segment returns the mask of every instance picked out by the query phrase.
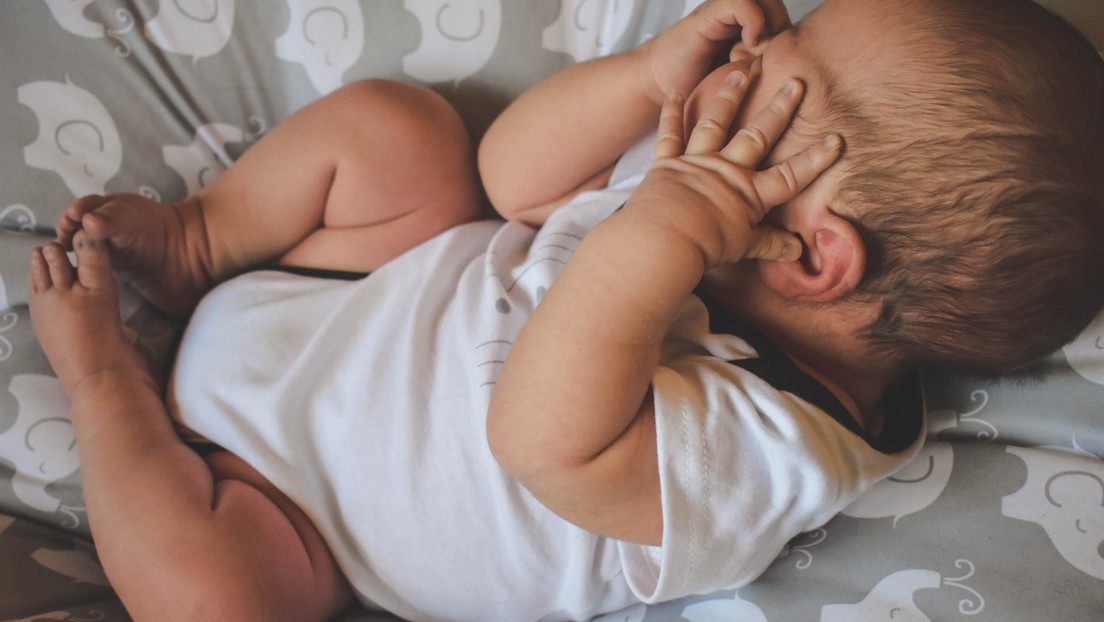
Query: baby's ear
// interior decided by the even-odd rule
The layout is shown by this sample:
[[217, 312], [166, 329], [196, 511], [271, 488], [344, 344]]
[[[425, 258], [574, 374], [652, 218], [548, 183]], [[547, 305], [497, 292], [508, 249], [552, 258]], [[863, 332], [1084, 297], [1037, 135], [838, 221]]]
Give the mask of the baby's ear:
[[789, 229], [803, 240], [805, 248], [800, 260], [794, 262], [760, 261], [758, 267], [761, 279], [766, 286], [785, 298], [796, 301], [828, 303], [843, 298], [857, 286], [865, 272], [866, 252], [861, 236], [851, 222], [825, 207], [799, 219]]

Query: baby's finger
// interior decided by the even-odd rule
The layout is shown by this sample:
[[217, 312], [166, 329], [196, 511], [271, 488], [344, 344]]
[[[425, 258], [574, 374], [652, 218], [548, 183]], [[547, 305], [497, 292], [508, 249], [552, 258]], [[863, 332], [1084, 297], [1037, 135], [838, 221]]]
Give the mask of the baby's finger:
[[753, 230], [749, 246], [745, 255], [744, 259], [757, 259], [775, 261], [797, 261], [803, 253], [803, 246], [800, 240], [793, 234], [778, 228], [765, 225], [761, 225]]
[[838, 159], [843, 143], [838, 135], [833, 134], [817, 144], [791, 157], [768, 169], [755, 174], [753, 181], [757, 195], [766, 211], [791, 199], [803, 190]]
[[733, 71], [726, 76], [724, 82], [712, 101], [706, 107], [691, 133], [686, 149], [686, 154], [714, 153], [718, 151], [728, 142], [730, 130], [747, 92], [748, 77], [740, 71]]
[[764, 29], [769, 35], [774, 35], [792, 26], [791, 20], [785, 5], [781, 0], [761, 0], [760, 3], [765, 16], [766, 25]]
[[772, 149], [777, 141], [789, 126], [803, 95], [803, 85], [799, 80], [792, 78], [785, 81], [782, 87], [767, 106], [755, 114], [745, 127], [741, 128], [721, 153], [727, 159], [746, 168], [754, 169]]
[[684, 153], [685, 145], [683, 119], [684, 97], [678, 93], [672, 93], [665, 98], [661, 111], [657, 135], [657, 141], [653, 158], [657, 161], [665, 158], [678, 157]]
[[700, 4], [687, 18], [695, 20], [698, 34], [710, 41], [720, 42], [741, 36], [747, 42], [750, 38], [756, 45], [767, 26], [767, 18], [758, 0], [715, 0]]

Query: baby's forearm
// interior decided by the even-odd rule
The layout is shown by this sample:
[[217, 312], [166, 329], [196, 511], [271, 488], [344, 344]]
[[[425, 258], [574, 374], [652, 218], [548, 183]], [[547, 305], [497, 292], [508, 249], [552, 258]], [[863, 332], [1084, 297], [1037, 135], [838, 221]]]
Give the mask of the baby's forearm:
[[702, 276], [704, 265], [700, 251], [656, 224], [639, 220], [625, 210], [590, 232], [545, 297], [513, 346], [497, 384], [488, 423], [489, 440], [498, 460], [551, 510], [587, 529], [626, 540], [658, 545], [662, 524], [659, 500], [654, 416], [649, 385], [658, 365], [662, 341], [677, 313]]
[[176, 435], [154, 383], [140, 371], [105, 372], [88, 378], [77, 387], [72, 398], [72, 416], [82, 463], [82, 479], [91, 526], [105, 564], [116, 573], [129, 562], [147, 556], [150, 543], [157, 542], [157, 537], [137, 537], [142, 531], [155, 531], [166, 524], [166, 516], [185, 521], [195, 518], [196, 508], [211, 506], [211, 480], [209, 471], [201, 458], [185, 446]]
[[638, 49], [568, 67], [536, 85], [511, 104], [486, 132], [479, 149], [480, 172], [489, 197], [500, 213], [508, 216], [557, 199], [575, 190], [608, 167], [627, 149], [654, 128], [660, 105], [649, 88], [643, 56]]

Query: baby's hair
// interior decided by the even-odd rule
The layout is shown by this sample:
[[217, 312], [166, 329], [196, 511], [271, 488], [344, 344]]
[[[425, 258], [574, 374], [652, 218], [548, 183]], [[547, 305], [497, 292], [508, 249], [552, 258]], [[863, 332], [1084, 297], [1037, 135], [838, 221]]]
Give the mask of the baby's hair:
[[881, 312], [865, 334], [877, 351], [918, 365], [945, 364], [989, 375], [1016, 371], [1075, 338], [1104, 306], [1104, 62], [1084, 37], [1069, 24], [1028, 0], [905, 0], [885, 5], [891, 33], [901, 33], [902, 62], [892, 74], [846, 83], [827, 81], [817, 127], [842, 133], [848, 144], [837, 198], [850, 214], [867, 248], [867, 270], [854, 295], [857, 299], [882, 301]]

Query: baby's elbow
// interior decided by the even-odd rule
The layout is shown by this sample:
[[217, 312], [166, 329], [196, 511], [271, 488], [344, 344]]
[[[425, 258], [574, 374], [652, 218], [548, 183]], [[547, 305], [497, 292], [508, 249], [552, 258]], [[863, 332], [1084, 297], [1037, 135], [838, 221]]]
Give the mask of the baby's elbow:
[[492, 401], [487, 420], [486, 432], [488, 447], [492, 455], [501, 468], [515, 478], [524, 463], [523, 459], [519, 456], [520, 452], [516, 440], [517, 436], [516, 427], [510, 425], [507, 413], [503, 412], [505, 408]]
[[503, 407], [497, 407], [492, 403], [487, 423], [487, 442], [491, 453], [501, 468], [510, 476], [528, 488], [536, 481], [547, 478], [560, 469], [553, 439], [542, 438], [531, 429], [511, 418], [509, 412]]
[[489, 201], [498, 214], [507, 219], [521, 208], [518, 196], [516, 171], [511, 172], [510, 163], [499, 144], [493, 124], [480, 143], [477, 152], [477, 164], [482, 185]]

